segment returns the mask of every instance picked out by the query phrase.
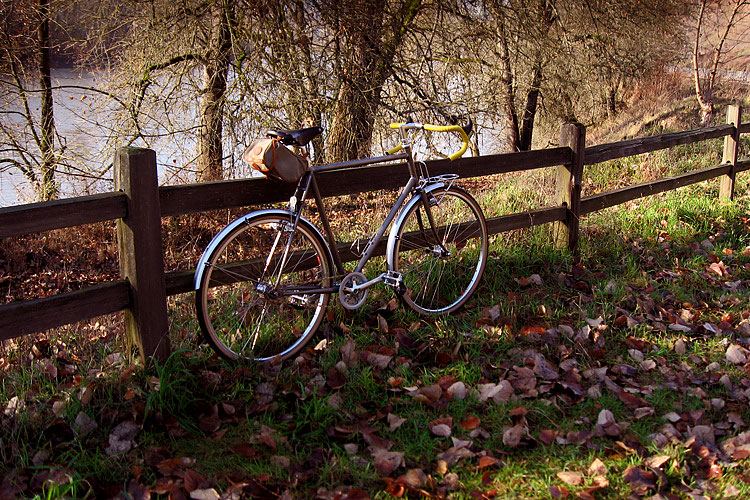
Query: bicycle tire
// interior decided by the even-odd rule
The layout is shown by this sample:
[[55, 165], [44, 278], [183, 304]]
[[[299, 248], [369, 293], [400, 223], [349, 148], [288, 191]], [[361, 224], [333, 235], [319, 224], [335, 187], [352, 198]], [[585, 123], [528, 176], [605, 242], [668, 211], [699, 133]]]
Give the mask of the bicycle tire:
[[[437, 234], [441, 241], [437, 241], [431, 229], [422, 201], [417, 198], [407, 204], [395, 230], [395, 238], [387, 260], [392, 270], [401, 273], [402, 285], [398, 295], [414, 310], [423, 314], [445, 314], [453, 312], [466, 303], [478, 286], [488, 258], [488, 238], [485, 218], [480, 207], [474, 198], [461, 188], [453, 186], [428, 190], [427, 194]], [[448, 250], [449, 254], [445, 254], [441, 248]]]
[[[210, 245], [199, 266], [204, 266], [196, 292], [196, 310], [200, 326], [207, 341], [219, 354], [227, 358], [267, 361], [277, 357], [283, 360], [295, 355], [306, 345], [321, 323], [330, 297], [327, 293], [305, 294], [303, 289], [328, 287], [331, 281], [332, 263], [326, 244], [319, 232], [306, 219], [300, 219], [296, 227], [291, 226], [291, 215], [280, 211], [268, 211], [249, 214], [231, 224], [219, 241]], [[292, 295], [283, 294], [293, 288], [299, 292]]]

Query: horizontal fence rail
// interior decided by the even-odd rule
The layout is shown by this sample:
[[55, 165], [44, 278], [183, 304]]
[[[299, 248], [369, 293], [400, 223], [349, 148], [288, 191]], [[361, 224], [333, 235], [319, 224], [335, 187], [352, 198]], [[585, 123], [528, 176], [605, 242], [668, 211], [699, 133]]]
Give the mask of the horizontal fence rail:
[[79, 290], [36, 299], [18, 302], [14, 302], [0, 306], [0, 341], [27, 334], [45, 330], [96, 317], [121, 311], [130, 306], [130, 293], [128, 283], [124, 280], [120, 280], [87, 287]]
[[[250, 204], [257, 205], [286, 201], [294, 193], [295, 185], [255, 178], [249, 179], [213, 182], [187, 185], [167, 186], [160, 188], [160, 204], [162, 217], [222, 209], [242, 207]], [[426, 162], [430, 175], [438, 175], [448, 173], [458, 173], [464, 178], [468, 178], [542, 168], [567, 163], [571, 161], [571, 150], [563, 147], [519, 153], [492, 155], [460, 159], [455, 161], [441, 160]], [[385, 189], [399, 188], [405, 184], [409, 176], [404, 163], [346, 169], [317, 174], [316, 177], [322, 196], [329, 197]]]
[[727, 124], [719, 126], [688, 131], [663, 134], [647, 137], [594, 146], [586, 148], [584, 164], [590, 165], [606, 161], [670, 148], [679, 145], [683, 145], [731, 135], [735, 129], [733, 125]]
[[[453, 173], [468, 178], [557, 166], [558, 205], [487, 219], [488, 232], [494, 234], [553, 222], [568, 231], [567, 242], [576, 242], [578, 217], [633, 200], [718, 177], [722, 182], [720, 194], [723, 199], [732, 198], [735, 174], [750, 170], [750, 159], [737, 160], [739, 135], [750, 132], [750, 123], [741, 123], [739, 107], [730, 106], [726, 125], [659, 135], [585, 147], [585, 128], [579, 125], [563, 127], [562, 147], [525, 152], [426, 162], [430, 175]], [[136, 233], [141, 240], [136, 246], [146, 244], [153, 257], [153, 246], [162, 244], [137, 227], [141, 209], [139, 199], [147, 199], [151, 207], [156, 202], [155, 222], [164, 217], [287, 201], [295, 186], [263, 179], [244, 179], [185, 185], [156, 187], [133, 187], [126, 183], [122, 191], [12, 207], [0, 208], [0, 238], [15, 236], [117, 219], [121, 265], [130, 277], [52, 296], [0, 305], [0, 341], [120, 311], [130, 311], [149, 307], [149, 303], [139, 302], [138, 273], [133, 264], [138, 249], [122, 242]], [[592, 195], [581, 198], [583, 166], [721, 137], [725, 138], [724, 159], [720, 165]], [[321, 194], [326, 197], [402, 187], [408, 176], [403, 162], [319, 173], [318, 180]], [[155, 157], [150, 150], [119, 150], [116, 163], [123, 164], [121, 174], [128, 175], [128, 169], [156, 169]], [[163, 273], [165, 297], [193, 291], [193, 270]], [[165, 357], [164, 338], [138, 344], [142, 356]], [[351, 249], [351, 242], [337, 243], [343, 262], [357, 261], [358, 257]], [[126, 321], [126, 329], [139, 327], [136, 323], [150, 316], [141, 309], [140, 316]], [[385, 241], [374, 252], [382, 256], [385, 252]], [[140, 176], [132, 175], [129, 182], [140, 183]], [[145, 189], [153, 193], [144, 195], [137, 191]]]
[[14, 206], [0, 209], [0, 238], [40, 232], [56, 229], [71, 227], [121, 218], [126, 215], [126, 204], [127, 200], [125, 194], [120, 192], [111, 192], [96, 195]]

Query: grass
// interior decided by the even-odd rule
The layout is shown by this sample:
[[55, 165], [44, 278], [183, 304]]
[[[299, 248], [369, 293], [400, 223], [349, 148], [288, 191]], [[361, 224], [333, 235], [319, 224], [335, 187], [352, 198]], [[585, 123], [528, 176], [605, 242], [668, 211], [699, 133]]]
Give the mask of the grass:
[[[372, 498], [391, 498], [388, 489], [416, 499], [421, 489], [438, 498], [552, 498], [563, 486], [573, 495], [589, 490], [596, 499], [616, 499], [630, 496], [634, 485], [624, 475], [629, 466], [646, 470], [646, 458], [666, 454], [671, 460], [661, 468], [661, 493], [687, 499], [688, 492], [718, 498], [736, 491], [735, 499], [750, 496], [748, 459], [719, 461], [723, 475], [706, 480], [708, 459], [719, 456], [715, 448], [698, 449], [685, 443], [695, 426], [711, 426], [717, 443], [748, 429], [735, 422], [750, 422], [744, 391], [748, 365], [728, 363], [725, 354], [730, 344], [747, 345], [742, 324], [750, 315], [750, 224], [750, 175], [740, 174], [735, 203], [717, 203], [717, 181], [706, 182], [595, 213], [582, 220], [580, 250], [576, 256], [551, 248], [549, 226], [493, 236], [488, 266], [479, 289], [466, 308], [448, 317], [421, 317], [403, 307], [392, 309], [389, 290], [373, 288], [363, 309], [350, 313], [337, 306], [306, 351], [280, 368], [222, 362], [200, 343], [190, 297], [176, 297], [170, 301], [171, 341], [178, 348], [166, 362], [132, 369], [117, 337], [117, 317], [109, 323], [80, 325], [35, 338], [27, 351], [6, 343], [2, 356], [0, 469], [5, 477], [0, 489], [24, 498], [91, 498], [116, 496], [121, 490], [136, 498], [140, 487], [166, 498], [169, 483], [183, 493], [211, 489], [246, 497], [334, 498], [334, 490], [362, 489]], [[698, 148], [682, 147], [586, 170], [585, 194], [616, 187], [625, 171], [631, 183], [718, 163], [718, 147], [712, 142]], [[488, 217], [549, 204], [549, 178], [531, 173], [502, 190], [476, 190]], [[504, 381], [513, 385], [512, 396], [482, 402], [478, 386]], [[609, 436], [596, 426], [604, 410], [611, 412], [620, 430]], [[605, 463], [608, 486], [600, 488], [589, 468], [596, 458]], [[377, 449], [399, 454], [392, 469], [373, 455]], [[446, 397], [446, 389], [458, 381], [468, 389], [463, 399]], [[434, 423], [450, 416], [450, 437], [433, 432]], [[666, 414], [679, 414], [674, 437], [665, 435]], [[135, 436], [119, 435], [116, 429], [123, 421], [137, 424]], [[558, 472], [580, 472], [581, 484], [565, 484]], [[133, 446], [119, 453], [109, 453], [113, 437]], [[348, 340], [354, 343], [357, 361], [345, 358], [341, 350]], [[384, 367], [367, 360], [375, 352], [392, 357]], [[471, 442], [459, 459], [454, 439]], [[87, 431], [81, 428], [82, 413], [98, 425]], [[9, 404], [14, 396], [26, 406], [16, 413]], [[557, 377], [540, 369], [546, 359]], [[509, 432], [521, 428], [521, 437], [514, 442]], [[636, 409], [626, 395], [640, 398]], [[311, 349], [322, 339], [328, 343], [318, 350]], [[671, 327], [681, 323], [690, 327], [685, 331]], [[168, 258], [179, 263], [178, 250]]]

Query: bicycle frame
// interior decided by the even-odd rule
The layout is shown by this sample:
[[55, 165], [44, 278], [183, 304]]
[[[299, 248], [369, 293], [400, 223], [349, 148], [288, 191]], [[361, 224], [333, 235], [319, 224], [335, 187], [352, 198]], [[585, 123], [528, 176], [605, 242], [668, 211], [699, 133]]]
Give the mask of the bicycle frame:
[[[326, 213], [316, 179], [316, 173], [401, 160], [406, 160], [410, 177], [402, 189], [396, 201], [376, 233], [368, 241], [353, 272], [360, 274], [382, 240], [385, 233], [404, 205], [408, 197], [417, 194], [421, 196], [428, 218], [431, 231], [435, 233], [434, 223], [425, 190], [420, 184], [421, 176], [417, 169], [412, 155], [411, 144], [406, 135], [406, 130], [402, 130], [402, 152], [383, 156], [311, 167], [310, 171], [300, 180], [294, 195], [290, 200], [290, 209], [294, 215], [292, 231], [293, 231], [302, 215], [302, 207], [311, 191], [321, 217], [321, 221], [336, 271], [341, 276], [346, 274], [338, 247]], [[367, 288], [386, 279], [388, 273], [383, 273], [377, 277], [357, 286], [357, 288]], [[321, 289], [320, 293], [334, 293], [339, 290], [335, 283], [331, 288]]]

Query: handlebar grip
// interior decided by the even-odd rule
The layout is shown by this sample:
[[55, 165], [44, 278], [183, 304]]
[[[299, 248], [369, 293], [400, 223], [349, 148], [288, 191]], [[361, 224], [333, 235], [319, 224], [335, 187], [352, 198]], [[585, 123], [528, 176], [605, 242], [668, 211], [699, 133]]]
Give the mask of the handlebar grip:
[[465, 153], [469, 145], [469, 138], [464, 128], [458, 125], [442, 126], [428, 124], [424, 124], [424, 129], [426, 130], [438, 132], [458, 132], [462, 139], [462, 145], [460, 149], [447, 157], [452, 161], [458, 159]]
[[386, 151], [386, 154], [394, 154], [403, 149], [402, 143], [401, 145], [399, 142], [399, 144], [390, 149]]

